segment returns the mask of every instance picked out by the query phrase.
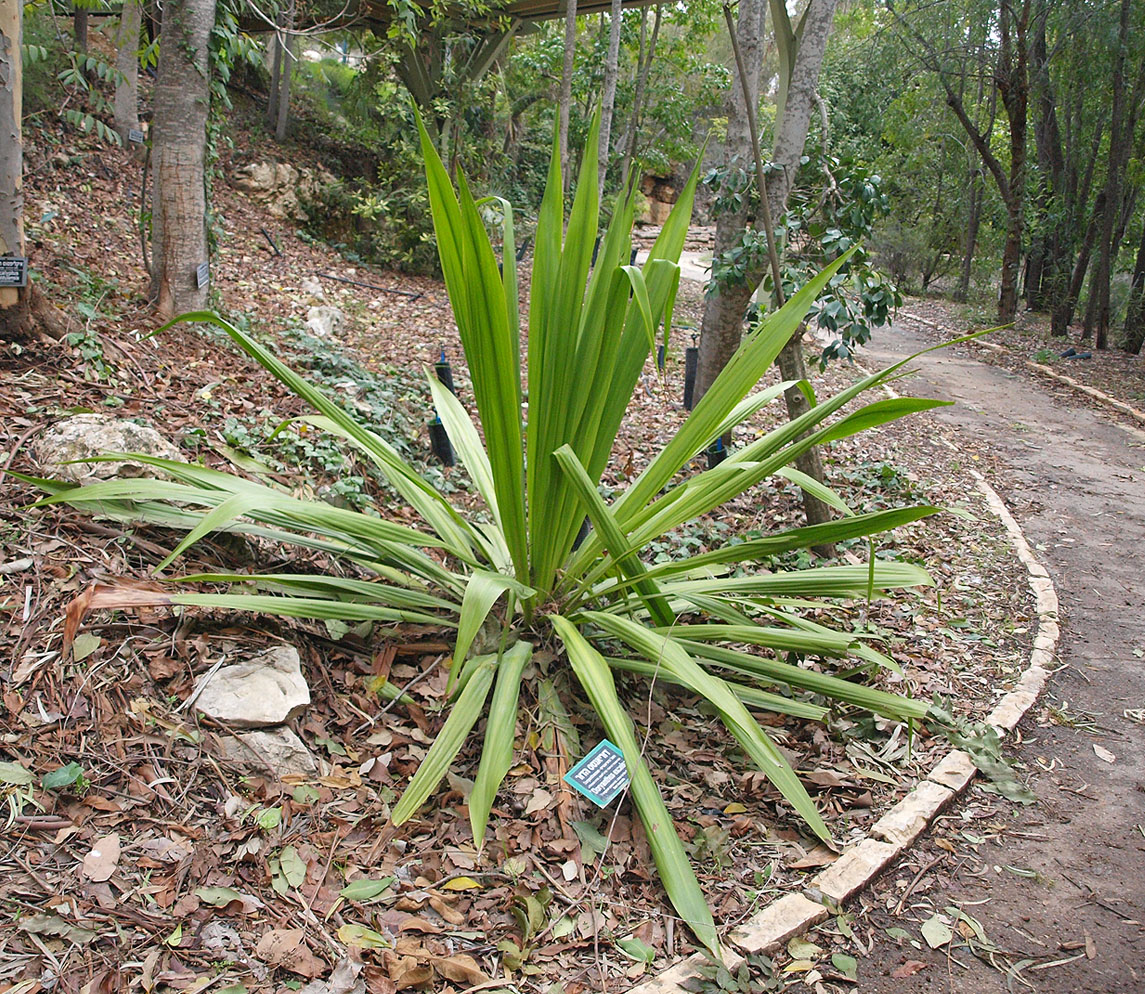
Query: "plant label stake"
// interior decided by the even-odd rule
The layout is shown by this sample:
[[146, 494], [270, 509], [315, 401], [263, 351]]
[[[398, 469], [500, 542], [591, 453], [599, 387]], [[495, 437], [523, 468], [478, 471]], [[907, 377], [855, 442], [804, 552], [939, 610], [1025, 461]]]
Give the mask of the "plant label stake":
[[572, 546], [573, 551], [577, 551], [591, 530], [591, 524], [590, 519], [586, 516], [582, 522]]
[[663, 373], [665, 369], [665, 345], [660, 343], [657, 347], [657, 356], [656, 360], [657, 370], [661, 373]]
[[729, 456], [729, 450], [724, 446], [722, 436], [709, 446], [707, 450], [708, 468], [713, 468], [723, 462]]
[[629, 785], [629, 779], [623, 754], [617, 746], [605, 739], [595, 747], [564, 776], [565, 781], [600, 807], [605, 807]]
[[685, 377], [683, 405], [686, 410], [693, 410], [695, 384], [697, 376], [699, 352], [696, 342], [697, 335], [692, 334], [692, 345], [685, 350]]
[[442, 384], [452, 393], [456, 396], [457, 394], [453, 381], [451, 365], [447, 359], [444, 348], [441, 348], [439, 360], [434, 365], [434, 371], [437, 379]]
[[455, 464], [453, 449], [444, 426], [439, 417], [435, 417], [429, 424], [429, 428], [431, 443], [431, 448], [434, 455], [443, 465], [449, 467]]

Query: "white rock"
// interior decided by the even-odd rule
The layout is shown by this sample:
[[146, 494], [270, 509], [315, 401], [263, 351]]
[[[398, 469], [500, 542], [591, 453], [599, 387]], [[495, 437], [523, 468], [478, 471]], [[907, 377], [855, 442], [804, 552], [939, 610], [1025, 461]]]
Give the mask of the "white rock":
[[229, 759], [246, 767], [272, 775], [280, 779], [288, 775], [311, 775], [317, 772], [317, 764], [299, 737], [287, 727], [241, 732], [222, 740], [224, 755]]
[[101, 462], [73, 462], [108, 453], [133, 453], [181, 461], [185, 461], [174, 446], [152, 427], [102, 414], [80, 414], [66, 418], [52, 426], [34, 445], [33, 452], [45, 475], [85, 484], [117, 477], [161, 476], [161, 472], [145, 464], [129, 461]]
[[197, 680], [193, 694], [195, 707], [204, 714], [238, 728], [258, 728], [281, 724], [302, 711], [310, 702], [309, 689], [301, 673], [298, 651], [290, 646], [278, 646], [251, 659], [203, 675]]
[[307, 315], [307, 329], [318, 338], [326, 338], [340, 333], [345, 323], [345, 315], [338, 307], [319, 305], [310, 308]]
[[301, 282], [300, 289], [305, 293], [318, 300], [325, 300], [325, 292], [319, 280], [314, 277], [306, 277]]

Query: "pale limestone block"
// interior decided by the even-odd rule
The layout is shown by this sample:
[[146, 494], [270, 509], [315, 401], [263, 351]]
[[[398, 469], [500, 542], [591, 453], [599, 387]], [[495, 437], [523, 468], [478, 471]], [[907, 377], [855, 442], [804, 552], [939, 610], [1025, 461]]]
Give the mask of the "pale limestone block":
[[1006, 694], [987, 718], [987, 723], [1007, 732], [1015, 728], [1035, 700], [1035, 695], [1025, 690], [1014, 690]]
[[933, 781], [926, 780], [919, 782], [910, 793], [881, 817], [871, 829], [872, 834], [898, 846], [906, 847], [926, 829], [930, 821], [954, 796], [953, 791]]
[[1047, 670], [1053, 665], [1054, 659], [1053, 653], [1044, 649], [1036, 648], [1030, 653], [1030, 668], [1038, 668]]
[[960, 793], [976, 775], [977, 769], [969, 754], [961, 750], [953, 750], [929, 773], [929, 779], [950, 789], [955, 793]]
[[1032, 694], [1036, 697], [1042, 692], [1049, 674], [1042, 666], [1031, 665], [1025, 672], [1018, 683], [1016, 689]]
[[811, 885], [832, 901], [839, 904], [864, 887], [900, 852], [901, 847], [884, 842], [868, 838], [846, 852], [833, 864], [821, 872], [812, 880]]
[[1042, 618], [1040, 622], [1039, 627], [1038, 637], [1046, 637], [1051, 639], [1055, 644], [1060, 637], [1060, 628], [1058, 624], [1055, 620]]
[[828, 917], [828, 911], [822, 904], [809, 900], [801, 894], [792, 893], [768, 905], [730, 935], [728, 941], [747, 953], [767, 953], [776, 949], [793, 937], [804, 934], [808, 929]]
[[[677, 963], [658, 975], [630, 989], [626, 994], [677, 994], [684, 990], [683, 983], [689, 979], [701, 977], [699, 969], [711, 961], [703, 953], [695, 953]], [[733, 951], [725, 950], [723, 960], [728, 969], [734, 972], [743, 961], [743, 957]]]

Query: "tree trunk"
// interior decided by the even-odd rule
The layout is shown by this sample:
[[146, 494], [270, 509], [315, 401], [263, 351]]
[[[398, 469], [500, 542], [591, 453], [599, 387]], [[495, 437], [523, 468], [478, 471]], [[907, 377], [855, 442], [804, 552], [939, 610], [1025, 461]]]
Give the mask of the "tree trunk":
[[87, 8], [78, 8], [74, 9], [73, 22], [74, 51], [81, 54], [88, 54], [88, 34], [89, 16]]
[[598, 175], [599, 187], [603, 191], [610, 156], [611, 132], [618, 74], [620, 38], [623, 15], [622, 0], [611, 0], [609, 28], [609, 42], [604, 74], [599, 148]]
[[154, 95], [154, 123], [152, 151], [154, 183], [151, 299], [161, 320], [185, 311], [201, 309], [208, 305], [209, 285], [198, 286], [198, 268], [208, 261], [205, 185], [206, 125], [209, 107], [209, 65], [208, 38], [215, 16], [215, 0], [168, 0], [164, 6], [162, 34], [166, 42], [161, 55]]
[[[1112, 81], [1112, 108], [1107, 180], [1105, 190], [1105, 210], [1098, 246], [1098, 260], [1094, 275], [1094, 292], [1097, 296], [1095, 320], [1095, 346], [1099, 349], [1106, 348], [1111, 319], [1110, 306], [1110, 287], [1114, 257], [1114, 232], [1122, 200], [1121, 189], [1122, 174], [1126, 164], [1132, 135], [1125, 135], [1125, 91], [1124, 66], [1129, 30], [1130, 0], [1122, 0], [1119, 29]], [[1087, 308], [1087, 327], [1090, 325]]]
[[[767, 200], [773, 224], [783, 215], [800, 163], [815, 102], [817, 83], [837, 0], [809, 0], [798, 34], [790, 34], [780, 80], [778, 119], [771, 160], [778, 167], [767, 182]], [[744, 315], [752, 294], [765, 276], [766, 264], [762, 261], [749, 267], [743, 283], [722, 287], [705, 299], [697, 383], [697, 401], [710, 386], [739, 346]], [[727, 161], [738, 155], [742, 161], [754, 158], [749, 115], [754, 113], [758, 98], [763, 57], [764, 10], [762, 0], [740, 0], [737, 30], [744, 73], [729, 95]], [[802, 353], [802, 326], [780, 352], [777, 363], [784, 379], [806, 380], [808, 371]], [[714, 258], [727, 251], [741, 236], [747, 222], [747, 208], [721, 216], [717, 221]], [[797, 459], [797, 468], [820, 482], [824, 477], [820, 455], [814, 448]], [[830, 520], [830, 508], [805, 492], [802, 500], [809, 524]], [[808, 402], [797, 387], [784, 393], [789, 417], [792, 421], [808, 410]], [[772, 19], [784, 18], [775, 31], [790, 30], [782, 3], [772, 0]]]
[[559, 149], [564, 189], [568, 190], [571, 178], [569, 166], [568, 137], [572, 84], [576, 43], [576, 22], [577, 0], [567, 0], [562, 74], [559, 101]]
[[292, 71], [295, 59], [296, 41], [293, 32], [295, 26], [296, 4], [291, 0], [285, 13], [285, 32], [279, 44], [280, 60], [280, 78], [277, 90], [277, 99], [275, 129], [276, 140], [281, 143], [285, 140], [289, 122], [290, 100]]
[[1145, 225], [1143, 225], [1141, 242], [1139, 244], [1132, 278], [1130, 296], [1124, 325], [1118, 343], [1119, 348], [1131, 354], [1140, 354], [1145, 340]]
[[647, 77], [655, 53], [662, 16], [662, 4], [657, 4], [651, 37], [645, 46], [645, 36], [647, 24], [647, 8], [642, 13], [642, 18], [640, 42], [640, 55], [638, 62], [633, 105], [629, 121], [620, 185], [622, 189], [626, 188], [631, 167], [635, 158], [644, 106]]
[[115, 127], [126, 147], [128, 147], [128, 133], [139, 128], [138, 105], [138, 80], [140, 36], [142, 16], [142, 6], [140, 0], [123, 0], [120, 22], [115, 36], [117, 77], [114, 99], [114, 115]]
[[[23, 0], [4, 0], [0, 5], [0, 256], [25, 257], [24, 222], [24, 197], [22, 187], [22, 60], [21, 56]], [[0, 287], [0, 341], [9, 341], [26, 335], [30, 324], [28, 288]]]
[[984, 194], [984, 188], [980, 169], [975, 168], [970, 175], [970, 200], [967, 220], [966, 239], [958, 283], [953, 294], [953, 299], [959, 303], [968, 300], [973, 263], [980, 225], [981, 211]]
[[[269, 86], [267, 110], [267, 120], [271, 127], [277, 126], [278, 114], [278, 98], [281, 69], [283, 58], [279, 34], [276, 30], [269, 35], [267, 59], [269, 72]], [[282, 14], [278, 15], [277, 22], [280, 28], [282, 23]]]

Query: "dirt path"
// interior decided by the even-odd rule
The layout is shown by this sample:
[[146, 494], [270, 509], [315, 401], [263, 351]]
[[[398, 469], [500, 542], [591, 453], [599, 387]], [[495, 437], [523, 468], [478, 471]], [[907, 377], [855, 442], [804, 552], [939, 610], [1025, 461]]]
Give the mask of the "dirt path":
[[[963, 349], [949, 349], [923, 357], [914, 376], [896, 387], [899, 391], [956, 401], [935, 414], [958, 429], [981, 469], [1006, 501], [1057, 584], [1064, 619], [1058, 672], [1019, 728], [1020, 744], [1013, 752], [1037, 796], [1037, 804], [1022, 807], [976, 788], [946, 817], [912, 858], [884, 876], [863, 900], [870, 910], [862, 920], [876, 944], [861, 960], [860, 987], [864, 992], [989, 992], [1029, 989], [1045, 992], [1145, 992], [1145, 710], [1145, 435], [1122, 428], [1066, 392], [976, 361]], [[886, 937], [886, 930], [900, 925], [919, 940], [919, 923], [949, 907], [959, 907], [979, 923], [994, 955], [976, 938], [980, 959], [958, 939], [935, 950]], [[867, 365], [886, 363], [932, 343], [921, 335], [901, 328], [882, 334], [866, 354]], [[1033, 971], [1021, 960], [1055, 952], [1066, 962]], [[924, 870], [897, 916], [891, 913], [919, 870]]]

